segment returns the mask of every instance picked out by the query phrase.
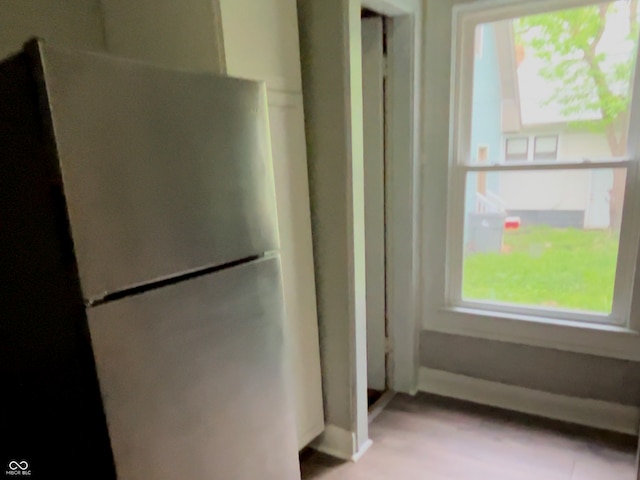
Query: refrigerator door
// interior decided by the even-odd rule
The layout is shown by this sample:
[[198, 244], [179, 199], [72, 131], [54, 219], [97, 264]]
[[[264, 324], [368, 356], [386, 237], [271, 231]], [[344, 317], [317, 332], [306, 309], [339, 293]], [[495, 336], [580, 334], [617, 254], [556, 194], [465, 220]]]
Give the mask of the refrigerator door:
[[295, 480], [300, 478], [293, 411], [285, 379], [283, 339], [283, 309], [279, 258], [270, 257], [88, 309], [90, 330], [118, 478], [130, 480], [221, 479], [246, 480]]
[[101, 298], [106, 294], [203, 268], [223, 264], [278, 248], [275, 200], [265, 89], [263, 84], [208, 74], [170, 70], [104, 55], [74, 52], [38, 44], [44, 94], [50, 111], [52, 135], [62, 176], [70, 225], [84, 297], [89, 300]]

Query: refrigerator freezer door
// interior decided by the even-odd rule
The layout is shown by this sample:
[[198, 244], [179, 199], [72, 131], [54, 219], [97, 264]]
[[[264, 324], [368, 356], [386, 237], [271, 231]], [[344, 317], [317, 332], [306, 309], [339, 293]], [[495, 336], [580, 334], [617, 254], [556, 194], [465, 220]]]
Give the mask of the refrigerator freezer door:
[[102, 298], [105, 294], [206, 267], [219, 265], [278, 248], [275, 200], [265, 89], [260, 83], [207, 74], [171, 70], [102, 55], [73, 52], [40, 44], [39, 51], [44, 87], [52, 122], [52, 132], [62, 176], [71, 230], [85, 299]]
[[300, 479], [293, 412], [285, 379], [283, 340], [283, 310], [279, 259], [271, 257], [88, 309], [90, 330], [118, 478], [130, 480], [221, 479], [248, 480], [293, 480]]

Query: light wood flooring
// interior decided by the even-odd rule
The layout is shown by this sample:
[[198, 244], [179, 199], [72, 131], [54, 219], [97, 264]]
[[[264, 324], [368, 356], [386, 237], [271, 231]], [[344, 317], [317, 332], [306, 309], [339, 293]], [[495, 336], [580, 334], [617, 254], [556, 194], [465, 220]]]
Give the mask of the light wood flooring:
[[525, 415], [419, 393], [416, 397], [397, 395], [388, 406], [370, 425], [370, 436], [374, 443], [367, 453], [356, 463], [338, 461], [320, 453], [311, 451], [301, 454], [302, 480], [554, 480], [636, 480], [635, 463], [635, 438], [588, 429]]

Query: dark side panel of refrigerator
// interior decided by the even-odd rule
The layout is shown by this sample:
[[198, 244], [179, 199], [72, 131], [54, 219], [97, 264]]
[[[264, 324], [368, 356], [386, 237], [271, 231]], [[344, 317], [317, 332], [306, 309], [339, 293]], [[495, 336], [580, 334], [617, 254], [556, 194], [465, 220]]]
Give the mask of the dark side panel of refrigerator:
[[299, 480], [294, 421], [285, 371], [283, 341], [284, 316], [265, 85], [206, 74], [174, 71], [102, 55], [80, 53], [31, 42], [24, 52], [0, 64], [0, 377], [4, 389], [0, 394], [0, 461], [28, 463], [32, 478], [159, 480], [177, 478], [254, 480]]
[[23, 53], [0, 65], [0, 380], [0, 459], [2, 471], [8, 470], [10, 461], [27, 462], [33, 479], [72, 478], [114, 479], [115, 473], [93, 360], [84, 310], [64, 208], [64, 200], [59, 174], [50, 152], [46, 130], [42, 120], [31, 59]]

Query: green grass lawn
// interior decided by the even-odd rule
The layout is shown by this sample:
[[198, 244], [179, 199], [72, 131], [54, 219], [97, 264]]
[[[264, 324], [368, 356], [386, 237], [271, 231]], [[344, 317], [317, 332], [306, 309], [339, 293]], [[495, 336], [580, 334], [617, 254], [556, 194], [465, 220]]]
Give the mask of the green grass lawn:
[[467, 255], [464, 262], [463, 297], [467, 300], [482, 300], [536, 306], [556, 307], [606, 313], [611, 312], [618, 246], [618, 237], [608, 231], [594, 230], [563, 229], [536, 226], [515, 231], [505, 231], [502, 253], [480, 253]]

